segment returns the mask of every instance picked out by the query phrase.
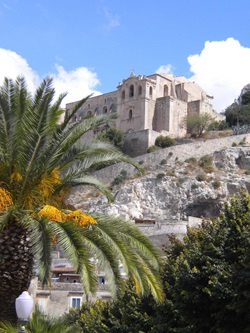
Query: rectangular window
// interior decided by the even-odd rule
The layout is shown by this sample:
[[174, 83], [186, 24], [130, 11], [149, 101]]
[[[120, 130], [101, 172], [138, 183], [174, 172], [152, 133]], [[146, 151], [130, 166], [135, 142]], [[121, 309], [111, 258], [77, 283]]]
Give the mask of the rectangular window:
[[81, 298], [72, 298], [71, 301], [71, 306], [72, 308], [76, 308], [79, 309], [81, 305]]

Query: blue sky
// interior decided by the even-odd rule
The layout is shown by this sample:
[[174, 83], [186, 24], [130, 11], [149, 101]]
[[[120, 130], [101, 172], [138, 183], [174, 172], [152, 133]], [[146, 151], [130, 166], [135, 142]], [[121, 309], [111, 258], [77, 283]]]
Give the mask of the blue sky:
[[57, 0], [0, 0], [0, 82], [6, 76], [14, 78], [19, 74], [25, 75], [31, 91], [45, 75], [52, 75], [57, 93], [68, 91], [65, 102], [74, 101], [83, 97], [91, 92], [104, 93], [115, 90], [118, 83], [130, 75], [130, 68], [133, 68], [136, 75], [148, 75], [158, 72], [166, 72], [185, 76], [196, 82], [209, 94], [214, 96], [214, 107], [219, 113], [239, 96], [242, 87], [250, 82], [250, 21], [249, 16], [250, 8], [248, 0], [181, 0], [177, 1], [159, 0], [87, 0], [73, 0], [69, 1]]

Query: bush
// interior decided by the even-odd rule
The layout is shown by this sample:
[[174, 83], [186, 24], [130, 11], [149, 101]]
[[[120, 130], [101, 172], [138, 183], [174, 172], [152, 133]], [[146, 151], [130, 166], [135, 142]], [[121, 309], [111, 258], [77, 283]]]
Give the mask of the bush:
[[199, 187], [198, 184], [193, 183], [191, 186], [191, 189], [197, 189]]
[[115, 179], [111, 182], [111, 186], [118, 185], [124, 182], [124, 180], [128, 179], [128, 175], [126, 170], [121, 170], [121, 171], [118, 176], [114, 178]]
[[204, 181], [206, 181], [206, 175], [204, 174], [198, 174], [196, 177], [196, 178], [199, 182]]
[[189, 164], [195, 164], [196, 166], [197, 162], [197, 159], [195, 157], [191, 157], [185, 160], [185, 162]]
[[233, 142], [232, 145], [232, 147], [236, 147], [238, 144], [235, 142]]
[[208, 155], [204, 155], [204, 156], [200, 158], [199, 162], [199, 166], [203, 168], [208, 166], [212, 165], [213, 157]]
[[159, 179], [161, 179], [165, 177], [165, 174], [164, 173], [161, 173], [157, 174], [156, 178]]
[[224, 120], [220, 120], [222, 121], [214, 121], [209, 125], [208, 130], [209, 131], [221, 131], [225, 130], [229, 128], [228, 123]]
[[167, 162], [166, 158], [165, 160], [164, 158], [160, 163], [160, 165], [165, 165]]
[[214, 167], [211, 165], [209, 165], [205, 167], [204, 166], [203, 170], [208, 173], [211, 173], [215, 171]]
[[176, 141], [172, 138], [168, 137], [170, 136], [165, 136], [161, 135], [157, 137], [155, 141], [155, 145], [161, 148], [166, 148], [172, 146], [176, 144]]
[[221, 185], [221, 184], [220, 180], [216, 179], [215, 179], [212, 184], [214, 188], [214, 189], [218, 189]]
[[246, 142], [246, 137], [243, 137], [242, 141], [239, 142], [239, 145], [244, 145], [248, 142]]
[[106, 130], [99, 133], [97, 137], [98, 139], [104, 141], [109, 142], [115, 145], [116, 147], [123, 148], [124, 144], [124, 133], [120, 130], [113, 127], [107, 129]]
[[147, 150], [147, 153], [150, 153], [158, 150], [161, 149], [161, 148], [155, 145], [152, 145], [154, 146], [150, 146]]

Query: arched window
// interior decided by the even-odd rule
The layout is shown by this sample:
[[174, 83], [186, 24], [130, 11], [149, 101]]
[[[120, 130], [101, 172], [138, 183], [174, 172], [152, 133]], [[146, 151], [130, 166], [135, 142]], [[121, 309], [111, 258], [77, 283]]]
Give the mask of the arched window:
[[87, 113], [88, 117], [90, 115], [92, 115], [92, 111], [90, 109]]
[[142, 87], [140, 85], [138, 88], [138, 95], [141, 95], [142, 93]]
[[107, 107], [105, 107], [107, 106], [103, 107], [103, 114], [106, 114], [108, 111]]
[[130, 85], [129, 90], [129, 97], [133, 97], [134, 95], [134, 85]]
[[132, 119], [132, 115], [133, 115], [131, 108], [129, 111], [129, 119]]
[[123, 90], [122, 93], [122, 99], [125, 99], [125, 90]]
[[149, 95], [152, 96], [153, 92], [152, 86], [150, 86], [149, 91]]
[[164, 90], [163, 95], [164, 97], [168, 96], [168, 85], [164, 85]]

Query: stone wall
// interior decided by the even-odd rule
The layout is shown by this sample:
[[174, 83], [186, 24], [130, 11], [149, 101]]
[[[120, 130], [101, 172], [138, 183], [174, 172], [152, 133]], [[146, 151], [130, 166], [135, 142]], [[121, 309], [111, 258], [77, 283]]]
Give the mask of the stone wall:
[[[232, 147], [233, 143], [237, 145], [245, 139], [245, 145], [250, 145], [250, 134], [245, 134], [243, 135], [231, 136], [223, 138], [208, 140], [201, 141], [187, 144], [174, 146], [156, 151], [151, 153], [135, 157], [134, 160], [141, 164], [144, 168], [154, 170], [160, 163], [163, 159], [174, 165], [176, 161], [183, 161], [191, 157], [199, 158], [207, 154], [212, 154], [216, 151], [226, 149]], [[137, 174], [138, 171], [132, 166], [128, 164], [122, 162], [100, 170], [94, 175], [104, 183], [108, 184], [119, 174], [122, 169], [126, 170], [129, 176], [132, 177]]]

